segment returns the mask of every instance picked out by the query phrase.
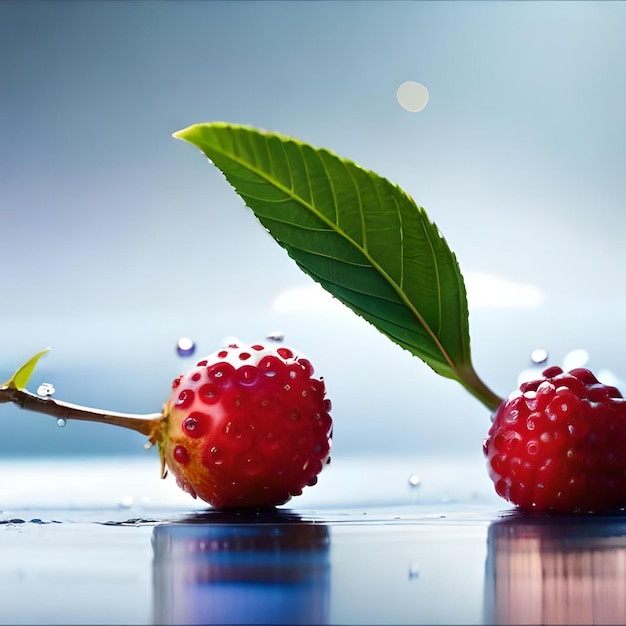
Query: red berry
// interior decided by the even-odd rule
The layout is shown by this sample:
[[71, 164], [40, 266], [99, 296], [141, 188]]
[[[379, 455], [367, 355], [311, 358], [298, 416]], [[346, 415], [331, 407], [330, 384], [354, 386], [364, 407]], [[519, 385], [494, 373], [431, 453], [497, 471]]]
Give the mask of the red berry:
[[160, 446], [164, 461], [182, 489], [216, 507], [272, 506], [284, 503], [308, 486], [315, 484], [319, 473], [330, 458], [332, 423], [329, 413], [330, 401], [326, 399], [324, 381], [312, 378], [313, 369], [309, 361], [286, 347], [274, 348], [257, 344], [250, 346], [230, 345], [205, 358], [193, 369], [175, 380], [172, 394], [165, 407], [163, 431]]
[[543, 372], [542, 378], [522, 384], [519, 391], [500, 405], [493, 417], [493, 423], [483, 446], [489, 473], [498, 494], [524, 510], [567, 512], [600, 512], [626, 507], [626, 401], [617, 389], [600, 383], [589, 370], [581, 368], [565, 373], [558, 367], [551, 367]]

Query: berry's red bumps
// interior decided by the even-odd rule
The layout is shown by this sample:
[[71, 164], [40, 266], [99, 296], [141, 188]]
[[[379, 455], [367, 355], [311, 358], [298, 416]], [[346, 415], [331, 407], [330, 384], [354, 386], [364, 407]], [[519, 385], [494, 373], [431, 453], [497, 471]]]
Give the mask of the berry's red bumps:
[[270, 506], [282, 504], [317, 482], [317, 476], [330, 458], [332, 423], [329, 413], [331, 405], [325, 394], [324, 381], [312, 377], [313, 369], [309, 361], [286, 347], [231, 345], [218, 351], [199, 362], [195, 368], [174, 380], [172, 394], [164, 409], [165, 421], [161, 449], [165, 462], [182, 489], [216, 507]]
[[589, 370], [581, 368], [565, 373], [557, 366], [544, 371], [541, 379], [521, 384], [519, 392], [500, 405], [493, 418], [493, 423], [483, 446], [489, 472], [498, 494], [524, 510], [567, 512], [602, 512], [626, 506], [626, 401], [617, 389], [600, 383]]

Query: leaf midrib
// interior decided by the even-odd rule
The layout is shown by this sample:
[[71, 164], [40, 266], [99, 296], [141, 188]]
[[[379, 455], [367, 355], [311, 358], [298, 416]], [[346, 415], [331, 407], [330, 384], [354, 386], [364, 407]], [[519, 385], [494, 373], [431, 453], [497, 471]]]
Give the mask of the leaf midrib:
[[[317, 210], [315, 206], [296, 195], [294, 190], [286, 187], [276, 180], [233, 153], [213, 148], [221, 153], [223, 157], [232, 160], [240, 166], [251, 171], [269, 185], [274, 187], [308, 210], [337, 234], [342, 237], [361, 252], [370, 263], [395, 291], [400, 299], [424, 328], [441, 353], [448, 365], [455, 374], [460, 375], [457, 367], [446, 351], [437, 335], [408, 298], [400, 286], [389, 275], [370, 255], [368, 251], [331, 220]], [[428, 234], [424, 229], [437, 272], [438, 297], [439, 307], [441, 307], [441, 293], [437, 260]], [[327, 178], [332, 194], [336, 214], [338, 209], [332, 179], [322, 158], [320, 159], [327, 174]], [[362, 229], [365, 229], [359, 188], [350, 171], [346, 167], [352, 178], [360, 201]], [[285, 153], [285, 158], [293, 185], [289, 155]], [[310, 184], [310, 177], [307, 176], [311, 198], [313, 198], [313, 190]], [[302, 154], [304, 164], [308, 173], [308, 167], [306, 155]], [[420, 226], [425, 229], [421, 219]], [[281, 146], [284, 152], [284, 146], [281, 142]], [[292, 142], [297, 146], [298, 142]], [[263, 201], [268, 201], [264, 197]]]

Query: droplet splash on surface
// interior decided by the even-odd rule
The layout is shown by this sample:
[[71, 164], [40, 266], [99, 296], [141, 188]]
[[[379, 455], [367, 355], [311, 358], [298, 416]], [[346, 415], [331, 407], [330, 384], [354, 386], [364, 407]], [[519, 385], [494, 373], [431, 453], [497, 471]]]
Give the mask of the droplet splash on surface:
[[66, 420], [63, 418], [58, 418], [56, 422], [58, 427], [62, 428], [66, 426]]
[[176, 346], [177, 354], [182, 357], [187, 357], [191, 356], [195, 353], [196, 349], [196, 344], [191, 338], [187, 337], [181, 337], [178, 341]]
[[42, 383], [38, 388], [36, 394], [42, 397], [48, 397], [53, 395], [55, 391], [54, 386], [50, 383]]

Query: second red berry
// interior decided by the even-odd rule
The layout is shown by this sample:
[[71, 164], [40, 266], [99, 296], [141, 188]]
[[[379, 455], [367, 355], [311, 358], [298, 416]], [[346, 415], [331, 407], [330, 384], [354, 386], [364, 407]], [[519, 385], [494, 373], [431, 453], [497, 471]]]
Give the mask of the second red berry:
[[589, 370], [581, 368], [565, 373], [557, 366], [544, 371], [541, 378], [521, 385], [519, 391], [500, 405], [493, 417], [493, 422], [483, 446], [489, 473], [498, 494], [523, 510], [567, 512], [601, 512], [626, 507], [626, 402], [617, 388], [601, 384]]

